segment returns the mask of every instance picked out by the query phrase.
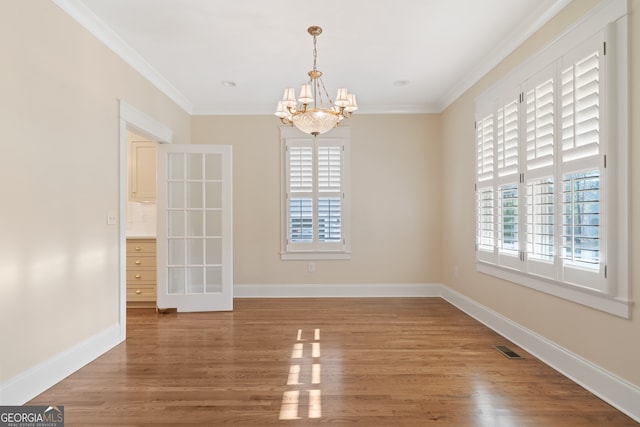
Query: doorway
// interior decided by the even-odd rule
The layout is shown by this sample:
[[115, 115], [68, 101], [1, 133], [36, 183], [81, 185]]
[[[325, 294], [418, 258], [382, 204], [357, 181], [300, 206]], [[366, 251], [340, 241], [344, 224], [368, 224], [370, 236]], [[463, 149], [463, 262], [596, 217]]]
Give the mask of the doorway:
[[[173, 132], [170, 128], [148, 116], [120, 99], [119, 170], [119, 180], [120, 184], [119, 193], [119, 287], [119, 310], [120, 340], [124, 341], [126, 336], [127, 284], [127, 240], [128, 208], [129, 196], [131, 192], [128, 166], [130, 154], [129, 147], [130, 134], [154, 144], [157, 150], [157, 144], [166, 143], [172, 143], [173, 137]], [[141, 199], [148, 199], [148, 181], [146, 182], [137, 182], [145, 188], [136, 187], [136, 193], [142, 188], [146, 193]], [[151, 225], [147, 224], [144, 232], [155, 235], [155, 230], [150, 230]], [[133, 246], [133, 251], [136, 247], [140, 247], [140, 252], [148, 252], [149, 248], [142, 246]], [[145, 266], [149, 272], [155, 272], [155, 264]], [[144, 168], [150, 167], [149, 156], [146, 155]], [[156, 209], [150, 205], [146, 207], [147, 214]], [[138, 289], [142, 293], [145, 288], [148, 292], [150, 287], [146, 283], [147, 287]], [[156, 160], [152, 158], [154, 170]], [[150, 259], [155, 259], [155, 256], [146, 256]], [[143, 154], [149, 155], [148, 151]], [[141, 257], [140, 262], [144, 262]], [[153, 225], [155, 229], [155, 220]]]
[[[157, 158], [153, 163], [157, 170], [156, 190], [157, 200], [156, 230], [157, 256], [149, 255], [148, 259], [157, 261], [157, 265], [147, 265], [147, 271], [156, 273], [157, 304], [164, 308], [175, 308], [179, 311], [229, 311], [233, 309], [233, 292], [232, 161], [232, 149], [231, 145], [185, 144], [172, 144], [173, 134], [172, 130], [122, 101], [120, 105], [120, 136], [119, 287], [120, 291], [119, 308], [120, 337], [123, 342], [126, 338], [127, 289], [127, 245], [128, 159], [128, 134], [131, 133], [155, 143]], [[134, 261], [144, 261], [139, 255], [146, 250], [140, 245]], [[144, 293], [144, 288], [139, 287], [140, 293]]]
[[157, 192], [156, 188], [157, 152], [157, 143], [151, 138], [131, 130], [127, 128], [127, 179], [126, 224], [126, 292], [127, 309], [156, 308], [157, 264], [156, 260], [157, 246], [156, 242], [157, 234]]

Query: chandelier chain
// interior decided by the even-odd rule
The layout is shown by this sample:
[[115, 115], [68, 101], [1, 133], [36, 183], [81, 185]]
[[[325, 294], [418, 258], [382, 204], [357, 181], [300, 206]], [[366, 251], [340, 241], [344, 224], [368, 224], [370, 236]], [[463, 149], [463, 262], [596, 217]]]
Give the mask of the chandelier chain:
[[313, 64], [313, 70], [316, 71], [317, 71], [317, 37], [315, 34], [313, 37], [313, 55], [314, 59]]
[[[327, 103], [332, 104], [333, 102], [321, 77], [315, 79], [311, 77], [310, 82], [313, 86], [314, 92], [314, 108], [318, 108], [318, 105], [322, 107], [324, 106], [325, 102], [323, 98], [326, 97]], [[317, 71], [317, 35], [313, 34], [313, 55], [314, 59], [313, 64], [313, 71]], [[319, 99], [317, 99], [315, 95], [317, 95]]]

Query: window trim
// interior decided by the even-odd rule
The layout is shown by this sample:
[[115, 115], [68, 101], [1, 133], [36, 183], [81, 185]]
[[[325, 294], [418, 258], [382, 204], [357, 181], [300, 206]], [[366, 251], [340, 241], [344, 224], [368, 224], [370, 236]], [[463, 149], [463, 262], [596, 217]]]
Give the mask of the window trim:
[[[560, 61], [563, 56], [599, 32], [604, 32], [606, 42], [607, 80], [606, 95], [602, 112], [605, 121], [604, 134], [606, 141], [606, 169], [600, 169], [604, 174], [605, 197], [609, 206], [605, 207], [607, 242], [604, 251], [605, 264], [607, 269], [607, 292], [602, 292], [577, 285], [558, 281], [504, 266], [499, 265], [496, 258], [489, 253], [481, 253], [476, 245], [476, 258], [477, 271], [504, 279], [549, 294], [625, 318], [629, 318], [631, 314], [630, 252], [629, 233], [630, 229], [629, 123], [629, 85], [627, 4], [625, 0], [612, 0], [602, 3], [575, 25], [567, 30], [551, 43], [483, 93], [476, 100], [476, 116], [479, 120], [494, 110], [494, 100], [521, 85], [552, 62]], [[476, 193], [476, 203], [478, 199], [477, 192], [489, 188], [497, 189], [502, 183], [497, 179], [481, 180], [477, 176]], [[479, 219], [476, 212], [476, 227]], [[527, 221], [526, 215], [520, 219]]]
[[[289, 228], [287, 222], [288, 203], [287, 148], [288, 143], [296, 141], [314, 141], [314, 137], [303, 133], [296, 128], [288, 127], [280, 127], [281, 173], [281, 237], [280, 256], [281, 260], [351, 260], [350, 206], [350, 128], [344, 126], [333, 129], [326, 134], [316, 137], [318, 141], [326, 140], [332, 144], [339, 143], [343, 146], [341, 186], [343, 197], [341, 205], [341, 233], [343, 240], [342, 245], [336, 245], [336, 249], [319, 249], [311, 247], [305, 250], [305, 243], [298, 243], [292, 248], [287, 244]], [[315, 173], [313, 180], [316, 186], [317, 175]]]

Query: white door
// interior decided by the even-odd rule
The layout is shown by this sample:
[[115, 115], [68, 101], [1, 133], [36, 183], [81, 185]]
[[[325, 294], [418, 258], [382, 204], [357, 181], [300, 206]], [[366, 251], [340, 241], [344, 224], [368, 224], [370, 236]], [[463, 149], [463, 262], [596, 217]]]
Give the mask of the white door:
[[232, 146], [189, 144], [158, 144], [158, 276], [157, 280], [158, 290], [157, 299], [159, 308], [175, 308], [179, 311], [224, 311], [233, 309], [232, 268]]

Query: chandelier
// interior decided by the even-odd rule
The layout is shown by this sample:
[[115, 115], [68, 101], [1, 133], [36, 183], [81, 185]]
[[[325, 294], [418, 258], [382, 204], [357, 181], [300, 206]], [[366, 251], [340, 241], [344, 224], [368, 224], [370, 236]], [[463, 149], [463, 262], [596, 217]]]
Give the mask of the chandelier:
[[278, 102], [275, 115], [279, 117], [283, 124], [296, 127], [306, 133], [315, 136], [322, 134], [337, 126], [341, 120], [351, 117], [353, 111], [358, 109], [355, 94], [348, 93], [346, 88], [338, 88], [335, 102], [331, 100], [322, 79], [322, 72], [317, 69], [317, 38], [322, 32], [322, 28], [318, 26], [310, 26], [307, 31], [313, 36], [314, 54], [313, 69], [308, 72], [309, 82], [301, 86], [300, 95], [297, 101], [294, 88], [286, 88], [282, 100]]

